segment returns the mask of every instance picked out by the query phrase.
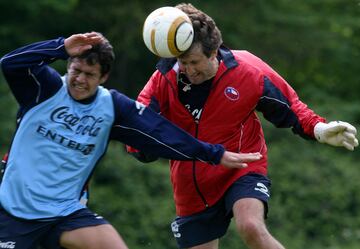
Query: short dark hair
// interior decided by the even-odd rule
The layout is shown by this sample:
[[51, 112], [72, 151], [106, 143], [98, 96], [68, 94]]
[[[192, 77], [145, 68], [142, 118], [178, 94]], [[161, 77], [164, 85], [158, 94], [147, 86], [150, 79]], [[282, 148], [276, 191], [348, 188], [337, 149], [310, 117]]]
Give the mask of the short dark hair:
[[175, 6], [177, 8], [181, 10], [188, 15], [192, 23], [194, 30], [194, 38], [193, 42], [191, 46], [188, 50], [190, 50], [195, 44], [200, 43], [202, 47], [203, 53], [208, 57], [210, 57], [212, 52], [218, 49], [223, 42], [221, 32], [216, 25], [215, 21], [209, 16], [200, 10], [196, 8], [191, 4], [187, 3], [182, 3]]
[[101, 67], [101, 76], [103, 76], [111, 71], [113, 63], [115, 59], [115, 56], [112, 45], [110, 43], [102, 34], [98, 33], [99, 34], [104, 38], [103, 42], [98, 44], [94, 45], [91, 49], [87, 50], [80, 55], [74, 56], [69, 58], [69, 64], [74, 58], [85, 59], [88, 65], [94, 65], [98, 62]]

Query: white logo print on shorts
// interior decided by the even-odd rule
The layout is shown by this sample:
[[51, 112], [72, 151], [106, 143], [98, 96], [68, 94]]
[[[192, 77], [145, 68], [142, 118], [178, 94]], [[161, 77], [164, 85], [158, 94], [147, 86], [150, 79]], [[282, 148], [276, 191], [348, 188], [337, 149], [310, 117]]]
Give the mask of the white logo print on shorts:
[[0, 248], [12, 249], [16, 248], [15, 247], [16, 242], [10, 241], [4, 242], [0, 241]]
[[181, 237], [181, 233], [179, 231], [179, 226], [176, 221], [175, 221], [171, 223], [171, 227], [173, 234], [175, 238], [179, 238]]
[[254, 188], [254, 190], [259, 191], [261, 192], [269, 197], [270, 197], [269, 191], [267, 187], [262, 183], [258, 182], [257, 185], [258, 186]]

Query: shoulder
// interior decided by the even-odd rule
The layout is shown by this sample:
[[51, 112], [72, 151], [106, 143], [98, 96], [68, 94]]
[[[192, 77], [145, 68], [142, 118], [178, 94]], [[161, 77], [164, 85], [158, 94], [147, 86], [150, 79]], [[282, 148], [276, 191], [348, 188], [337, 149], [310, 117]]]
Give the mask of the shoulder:
[[250, 52], [246, 50], [238, 50], [230, 49], [225, 46], [221, 46], [219, 49], [219, 55], [220, 57], [227, 69], [237, 69], [234, 71], [249, 72], [258, 73], [262, 70], [261, 69], [265, 63], [258, 57]]
[[262, 66], [266, 63], [262, 60], [262, 59], [250, 52], [246, 50], [232, 50], [233, 53], [236, 60], [243, 66], [250, 68], [258, 68]]
[[117, 90], [115, 89], [109, 89], [108, 92], [111, 96], [114, 102], [123, 101], [124, 98], [128, 98], [126, 96]]
[[240, 68], [245, 71], [252, 74], [259, 75], [262, 77], [266, 77], [270, 79], [275, 81], [281, 79], [283, 78], [269, 65], [269, 64], [259, 57], [248, 51], [244, 50], [233, 50], [234, 55], [236, 59], [239, 63]]
[[228, 76], [233, 77], [239, 80], [244, 80], [244, 76], [247, 80], [254, 79], [258, 79], [264, 75], [262, 61], [261, 59], [249, 52], [245, 50], [227, 50], [222, 50], [221, 53], [224, 69], [229, 70]]
[[133, 105], [135, 101], [128, 97], [122, 93], [114, 89], [110, 89], [109, 92], [111, 96], [114, 107], [115, 115], [115, 117], [118, 117], [125, 114], [122, 114], [128, 110]]

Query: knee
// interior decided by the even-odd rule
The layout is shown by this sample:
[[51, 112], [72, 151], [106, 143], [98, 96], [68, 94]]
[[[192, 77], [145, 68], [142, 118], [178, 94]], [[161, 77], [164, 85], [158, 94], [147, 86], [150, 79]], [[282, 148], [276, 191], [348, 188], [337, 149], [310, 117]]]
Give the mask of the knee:
[[259, 219], [251, 218], [244, 219], [246, 220], [236, 222], [236, 226], [238, 231], [245, 242], [250, 242], [256, 240], [258, 240], [264, 238], [264, 236], [267, 236], [268, 232], [264, 222], [257, 220]]

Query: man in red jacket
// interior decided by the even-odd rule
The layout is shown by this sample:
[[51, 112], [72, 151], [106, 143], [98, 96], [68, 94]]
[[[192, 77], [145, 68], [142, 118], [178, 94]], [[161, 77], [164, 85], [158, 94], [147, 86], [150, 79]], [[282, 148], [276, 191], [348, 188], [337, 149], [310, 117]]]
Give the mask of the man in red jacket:
[[[325, 119], [316, 114], [300, 101], [296, 93], [286, 81], [269, 66], [260, 59], [247, 51], [230, 50], [222, 45], [221, 33], [212, 18], [189, 4], [176, 5], [191, 18], [194, 30], [194, 41], [190, 48], [177, 58], [160, 60], [154, 73], [139, 95], [138, 100], [152, 108], [197, 138], [210, 143], [222, 143], [227, 150], [241, 153], [260, 152], [263, 156], [261, 160], [250, 162], [245, 169], [229, 169], [221, 166], [215, 167], [199, 161], [171, 161], [171, 179], [173, 187], [177, 216], [171, 227], [180, 248], [218, 249], [218, 239], [226, 233], [231, 219], [234, 218], [240, 236], [249, 248], [266, 249], [284, 248], [268, 231], [264, 221], [268, 207], [267, 203], [270, 196], [270, 181], [267, 177], [267, 149], [260, 121], [255, 112], [262, 112], [265, 118], [278, 127], [291, 127], [294, 133], [308, 139], [316, 139], [321, 142], [353, 150], [358, 144], [355, 127], [342, 121], [326, 123]], [[139, 152], [134, 154], [142, 161], [152, 160], [151, 156]]]

